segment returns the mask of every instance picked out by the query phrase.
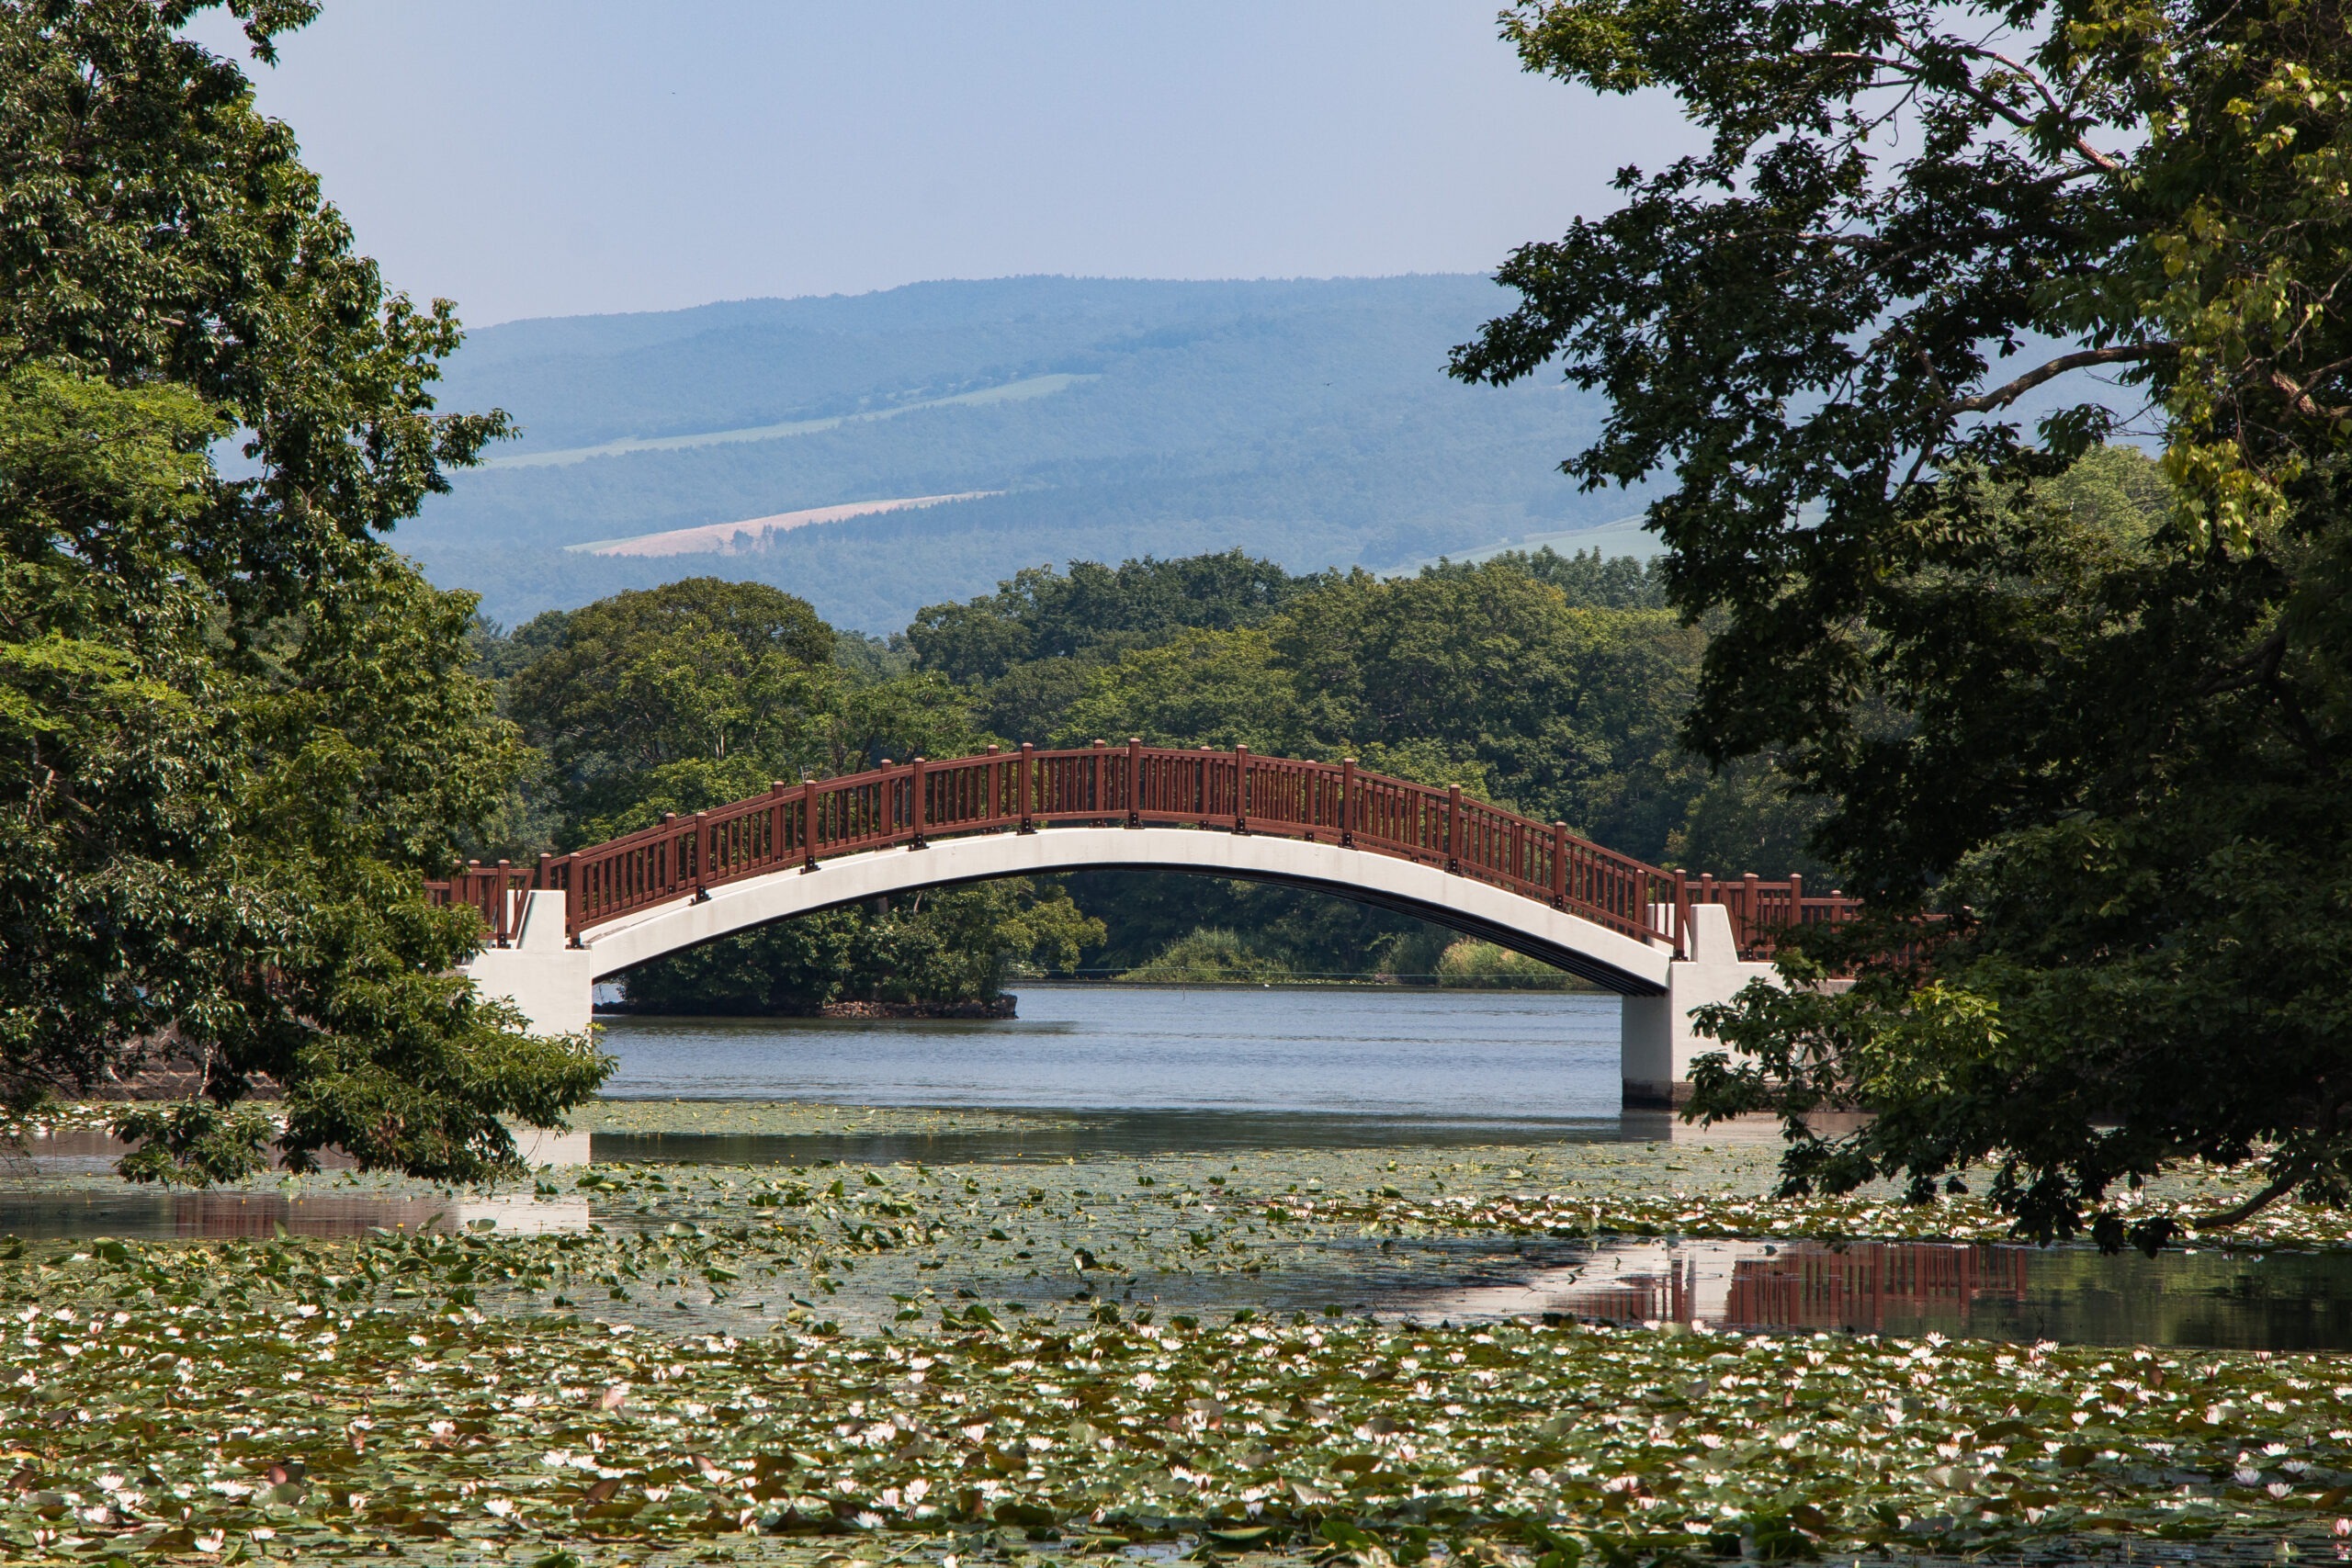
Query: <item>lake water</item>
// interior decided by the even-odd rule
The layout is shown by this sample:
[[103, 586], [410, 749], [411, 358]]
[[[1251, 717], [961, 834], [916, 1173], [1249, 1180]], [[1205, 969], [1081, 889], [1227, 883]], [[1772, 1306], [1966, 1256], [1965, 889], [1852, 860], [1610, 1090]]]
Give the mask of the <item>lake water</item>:
[[605, 1019], [605, 1046], [621, 1064], [603, 1092], [609, 1098], [782, 1099], [861, 1105], [1315, 1116], [1503, 1126], [1615, 1128], [1620, 1107], [1619, 1005], [1615, 997], [1574, 994], [1037, 986], [1022, 990], [1015, 1021], [916, 1021]]
[[[975, 1023], [610, 1019], [604, 1044], [620, 1062], [608, 1098], [805, 1102], [1027, 1114], [942, 1118], [942, 1130], [770, 1134], [600, 1134], [579, 1141], [594, 1160], [746, 1164], [1078, 1162], [1069, 1180], [1092, 1182], [1127, 1158], [1172, 1154], [1620, 1143], [1727, 1138], [1620, 1109], [1616, 998], [1586, 995], [1035, 987], [1023, 991], [1019, 1020]], [[1340, 1311], [1453, 1322], [1550, 1314], [1626, 1322], [1679, 1322], [1772, 1331], [1829, 1330], [2278, 1349], [2352, 1348], [2352, 1253], [2104, 1257], [2084, 1248], [1648, 1239], [1581, 1242], [1470, 1235], [1381, 1242], [1336, 1236], [1264, 1270], [1129, 1279], [1118, 1298], [1165, 1311]], [[366, 1227], [564, 1229], [651, 1223], [626, 1203], [564, 1190], [556, 1201], [375, 1196], [345, 1191], [166, 1193], [124, 1188], [105, 1174], [116, 1151], [98, 1134], [72, 1134], [33, 1165], [74, 1189], [0, 1192], [0, 1231], [29, 1237], [352, 1235]], [[887, 1323], [899, 1292], [958, 1281], [872, 1259], [831, 1310]], [[1049, 1267], [1024, 1279], [971, 1276], [974, 1288], [1053, 1311], [1080, 1281]], [[737, 1328], [737, 1308], [709, 1303], [682, 1308], [678, 1325]]]

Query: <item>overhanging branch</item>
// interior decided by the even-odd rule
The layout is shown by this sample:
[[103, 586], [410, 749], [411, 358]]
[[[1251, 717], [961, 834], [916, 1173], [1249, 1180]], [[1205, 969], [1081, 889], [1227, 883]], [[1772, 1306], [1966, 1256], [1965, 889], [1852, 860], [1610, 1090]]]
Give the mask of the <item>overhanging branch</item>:
[[1941, 411], [1948, 414], [1984, 412], [2004, 408], [2035, 388], [2071, 371], [2094, 366], [2144, 360], [2176, 351], [2171, 344], [2154, 344], [2083, 350], [2062, 355], [1993, 390], [1964, 398], [1947, 400]]
[[2194, 1229], [2226, 1228], [2234, 1225], [2251, 1217], [2290, 1192], [2298, 1184], [2299, 1177], [2283, 1177], [2275, 1180], [2241, 1203], [2228, 1209], [2187, 1218], [2186, 1224]]

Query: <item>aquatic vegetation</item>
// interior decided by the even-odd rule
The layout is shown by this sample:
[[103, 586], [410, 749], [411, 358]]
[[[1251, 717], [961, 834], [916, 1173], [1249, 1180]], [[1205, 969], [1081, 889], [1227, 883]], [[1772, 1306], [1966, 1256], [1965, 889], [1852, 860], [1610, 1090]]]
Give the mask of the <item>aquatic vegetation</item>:
[[[2326, 1532], [2352, 1500], [2352, 1356], [2106, 1349], [1818, 1335], [1770, 1337], [1543, 1320], [1434, 1325], [1400, 1320], [1435, 1262], [1464, 1239], [1617, 1234], [1951, 1234], [1966, 1204], [1792, 1206], [1758, 1199], [1769, 1146], [1657, 1145], [1256, 1151], [789, 1168], [624, 1166], [548, 1172], [498, 1213], [575, 1228], [522, 1235], [491, 1226], [328, 1237], [0, 1243], [0, 1556], [317, 1560], [396, 1549], [413, 1560], [631, 1561], [670, 1546], [744, 1560], [1101, 1554], [1126, 1545], [1384, 1566], [1435, 1554], [1510, 1568], [1614, 1554], [1963, 1551], [2086, 1530], [2170, 1538]], [[417, 1202], [413, 1183], [339, 1176], [248, 1189]], [[920, 1125], [930, 1113], [822, 1111], [789, 1123], [812, 1130]], [[1383, 1302], [1385, 1322], [1347, 1311], [1361, 1291]], [[2195, 1177], [2151, 1201], [2197, 1200]]]
[[0, 1138], [20, 1138], [62, 1133], [106, 1130], [128, 1109], [123, 1101], [52, 1101], [21, 1112], [0, 1114]]
[[[1787, 1199], [1732, 1191], [1596, 1195], [1587, 1192], [1408, 1194], [1390, 1184], [1345, 1197], [1271, 1197], [1261, 1205], [1270, 1217], [1362, 1225], [1377, 1234], [1400, 1235], [1460, 1231], [1578, 1237], [1609, 1235], [1863, 1239], [2005, 1240], [2011, 1236], [2010, 1222], [1973, 1195], [1957, 1193], [1917, 1204], [1881, 1192]], [[2213, 1195], [2255, 1185], [2242, 1179], [2218, 1180], [2194, 1170], [2161, 1188], [2129, 1196], [2117, 1206], [2131, 1219], [2175, 1216], [2182, 1243], [2251, 1247], [2352, 1246], [2352, 1212], [2283, 1202], [2225, 1229], [2201, 1230], [2189, 1220], [2215, 1207]]]
[[[828, 1103], [674, 1099], [598, 1100], [571, 1111], [568, 1119], [572, 1129], [595, 1133], [806, 1135], [886, 1134], [900, 1135], [984, 1131], [1012, 1131], [1072, 1125], [1076, 1118], [1047, 1113], [923, 1108], [849, 1106]], [[783, 1027], [817, 1032], [836, 1026], [798, 1021], [784, 1025], [763, 1020], [763, 1027]]]
[[767, 1336], [677, 1335], [571, 1315], [500, 1315], [457, 1304], [340, 1300], [348, 1282], [384, 1269], [437, 1297], [536, 1250], [483, 1235], [186, 1249], [100, 1243], [85, 1254], [9, 1261], [6, 1292], [51, 1297], [14, 1308], [0, 1355], [0, 1440], [17, 1467], [0, 1500], [0, 1540], [13, 1554], [85, 1544], [315, 1558], [396, 1546], [426, 1558], [462, 1547], [852, 1537], [967, 1551], [1058, 1537], [1080, 1548], [1198, 1537], [1212, 1548], [1419, 1556], [1434, 1545], [1498, 1562], [1574, 1541], [1708, 1552], [1739, 1546], [1984, 1544], [2025, 1534], [2097, 1529], [2176, 1537], [2324, 1522], [2352, 1483], [2352, 1358], [2119, 1352], [1826, 1337], [1773, 1339], [1535, 1323], [1441, 1328], [1331, 1318], [1141, 1321], [1099, 1306], [1073, 1324], [1018, 1320], [977, 1303], [910, 1303], [895, 1330], [857, 1337], [788, 1325]]

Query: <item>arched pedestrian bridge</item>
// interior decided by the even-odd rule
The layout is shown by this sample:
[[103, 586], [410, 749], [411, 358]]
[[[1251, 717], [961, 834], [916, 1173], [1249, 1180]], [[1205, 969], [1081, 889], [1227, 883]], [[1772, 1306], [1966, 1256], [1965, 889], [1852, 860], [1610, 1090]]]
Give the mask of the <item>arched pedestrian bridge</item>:
[[1721, 880], [1657, 868], [1569, 832], [1461, 795], [1338, 764], [1216, 750], [1153, 749], [1132, 740], [1123, 748], [1001, 751], [947, 761], [918, 760], [831, 780], [775, 784], [767, 794], [526, 866], [473, 864], [433, 893], [483, 912], [489, 943], [468, 968], [485, 993], [511, 998], [542, 1032], [573, 1032], [588, 1027], [594, 983], [662, 955], [779, 919], [913, 889], [1001, 877], [1105, 868], [1153, 869], [1284, 883], [1396, 909], [1552, 963], [1623, 996], [1624, 1096], [1629, 1106], [1671, 1103], [1692, 1057], [1713, 1044], [1692, 1037], [1688, 1014], [1764, 974], [1771, 934], [1786, 926], [1847, 919], [1852, 900], [1806, 896], [1801, 878]]

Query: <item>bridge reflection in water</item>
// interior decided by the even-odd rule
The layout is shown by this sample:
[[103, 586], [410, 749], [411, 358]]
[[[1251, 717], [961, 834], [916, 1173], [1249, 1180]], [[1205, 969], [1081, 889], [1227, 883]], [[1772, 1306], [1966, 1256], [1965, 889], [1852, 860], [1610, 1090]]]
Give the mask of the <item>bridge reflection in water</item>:
[[458, 1200], [357, 1194], [289, 1197], [277, 1192], [164, 1192], [129, 1190], [99, 1192], [0, 1194], [0, 1234], [33, 1240], [77, 1239], [198, 1240], [291, 1235], [348, 1239], [377, 1230], [461, 1232], [487, 1220], [504, 1235], [586, 1230], [592, 1217], [585, 1200], [549, 1201], [513, 1196]]
[[1472, 1287], [1430, 1307], [1469, 1317], [1547, 1313], [1624, 1323], [1676, 1323], [1773, 1331], [1805, 1330], [1909, 1333], [1934, 1327], [1969, 1333], [1981, 1320], [2006, 1326], [2018, 1320], [2027, 1303], [2034, 1249], [2020, 1247], [1919, 1243], [1855, 1243], [1839, 1249], [1812, 1242], [1630, 1240], [1600, 1245], [1575, 1264], [1540, 1269], [1522, 1282]]
[[1865, 1333], [1907, 1332], [1920, 1319], [1955, 1319], [1964, 1326], [1982, 1306], [2006, 1320], [2026, 1301], [2030, 1250], [2020, 1246], [1954, 1246], [1910, 1241], [1860, 1241], [1838, 1251], [1815, 1241], [1631, 1241], [1600, 1248], [1565, 1288], [1528, 1287], [1546, 1292], [1543, 1309], [1634, 1324], [1704, 1324], [1747, 1328], [1829, 1328]]

